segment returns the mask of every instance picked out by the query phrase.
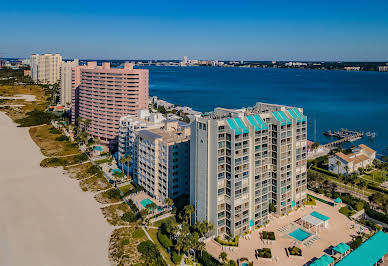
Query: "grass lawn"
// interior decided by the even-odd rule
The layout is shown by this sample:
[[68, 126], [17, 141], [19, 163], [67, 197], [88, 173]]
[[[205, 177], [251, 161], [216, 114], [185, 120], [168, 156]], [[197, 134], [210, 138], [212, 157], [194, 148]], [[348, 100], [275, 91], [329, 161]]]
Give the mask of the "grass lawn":
[[157, 235], [157, 229], [149, 228], [147, 231], [150, 236], [154, 242], [158, 247], [161, 253], [166, 261], [169, 265], [176, 265], [171, 261], [171, 257], [170, 255], [167, 251], [160, 243], [158, 240]]
[[361, 176], [362, 178], [367, 179], [376, 183], [380, 184], [388, 180], [388, 172], [384, 170], [378, 169], [376, 169], [374, 170], [368, 174], [365, 174]]
[[82, 163], [87, 161], [88, 159], [87, 155], [85, 154], [77, 154], [79, 155], [74, 155], [63, 157], [52, 157], [43, 159], [40, 164], [41, 167], [51, 167], [68, 166]]
[[129, 191], [135, 187], [131, 184], [126, 184], [128, 185], [125, 185], [118, 188], [125, 194]]
[[141, 262], [140, 258], [141, 254], [138, 252], [137, 248], [138, 244], [148, 239], [145, 235], [138, 237], [138, 233], [134, 233], [137, 229], [134, 227], [123, 227], [114, 230], [111, 235], [109, 246], [109, 258], [114, 262], [111, 264], [118, 265], [133, 265]]
[[95, 200], [96, 198], [97, 202], [104, 204], [111, 203], [116, 203], [122, 201], [124, 201], [123, 200], [120, 195], [119, 191], [115, 188], [112, 188], [106, 191], [98, 193], [100, 194], [95, 195]]
[[154, 222], [152, 226], [156, 227], [160, 227], [164, 222], [176, 222], [175, 216], [172, 216], [168, 217], [164, 219]]
[[41, 148], [41, 152], [46, 156], [61, 156], [66, 155], [77, 154], [81, 153], [77, 146], [72, 144], [70, 141], [59, 141], [55, 139], [62, 135], [57, 133], [57, 131], [52, 129], [56, 129], [51, 125], [44, 125], [41, 126], [30, 128], [29, 132], [32, 138], [37, 145]]
[[111, 225], [116, 226], [122, 226], [129, 225], [130, 223], [123, 220], [121, 218], [122, 215], [127, 212], [128, 212], [132, 211], [126, 203], [118, 203], [120, 204], [116, 204], [101, 208], [101, 210], [104, 216]]
[[97, 192], [103, 190], [105, 190], [111, 187], [111, 184], [107, 181], [103, 175], [102, 173], [98, 174], [89, 178], [82, 179], [80, 182], [80, 186], [83, 191]]
[[355, 212], [349, 209], [348, 206], [344, 206], [345, 207], [341, 207], [339, 210], [340, 213], [348, 217], [352, 216]]

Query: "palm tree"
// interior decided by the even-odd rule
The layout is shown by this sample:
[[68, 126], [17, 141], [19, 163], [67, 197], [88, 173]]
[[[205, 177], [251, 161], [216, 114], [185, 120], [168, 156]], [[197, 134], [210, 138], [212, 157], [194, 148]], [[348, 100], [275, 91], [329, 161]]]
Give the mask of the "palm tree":
[[180, 252], [183, 247], [183, 244], [182, 237], [179, 237], [176, 244], [175, 245], [175, 249], [177, 249], [179, 256], [180, 254]]
[[338, 160], [336, 161], [337, 169], [337, 173], [339, 176], [339, 168], [341, 164], [342, 163]]
[[227, 260], [227, 253], [223, 251], [223, 252], [220, 253], [219, 257], [222, 261], [224, 264]]
[[122, 172], [124, 173], [123, 166], [124, 163], [126, 163], [126, 158], [123, 156], [122, 156], [119, 161], [120, 161], [121, 167]]
[[186, 218], [186, 223], [187, 221], [187, 217], [189, 218], [188, 221], [189, 219], [189, 224], [191, 224], [191, 215], [194, 211], [194, 207], [191, 205], [187, 205], [184, 207], [184, 211]]
[[166, 198], [164, 202], [168, 207], [172, 206], [174, 203], [172, 199], [168, 198]]
[[203, 251], [206, 251], [206, 244], [203, 242], [199, 242], [197, 246], [197, 250], [200, 251], [201, 255], [202, 258]]
[[129, 155], [126, 155], [125, 160], [127, 163], [127, 175], [129, 178], [129, 162], [132, 161], [131, 155], [127, 154]]

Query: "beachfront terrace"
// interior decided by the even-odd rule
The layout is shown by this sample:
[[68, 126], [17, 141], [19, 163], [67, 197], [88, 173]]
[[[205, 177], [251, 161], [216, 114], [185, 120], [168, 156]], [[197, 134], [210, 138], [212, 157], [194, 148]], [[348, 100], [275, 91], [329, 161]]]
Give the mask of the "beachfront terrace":
[[[253, 230], [249, 236], [241, 236], [238, 247], [232, 247], [222, 246], [212, 239], [206, 243], [206, 249], [217, 259], [222, 251], [226, 252], [229, 259], [237, 260], [241, 258], [247, 258], [256, 265], [275, 265], [281, 262], [282, 265], [308, 265], [325, 254], [332, 255], [332, 249], [341, 242], [345, 243], [349, 243], [358, 233], [360, 226], [353, 226], [355, 224], [337, 210], [344, 205], [340, 204], [333, 207], [324, 203], [317, 201], [315, 206], [306, 206], [290, 213], [289, 215], [278, 218], [271, 216], [269, 224], [262, 228]], [[328, 227], [320, 226], [316, 231], [316, 228], [309, 229], [303, 226], [300, 222], [303, 217], [310, 215], [315, 211], [327, 217], [330, 217], [330, 223], [326, 223]], [[255, 250], [265, 248], [271, 248], [272, 259], [265, 258], [257, 258], [255, 255]], [[302, 251], [302, 256], [290, 256], [287, 251], [289, 247], [298, 246]], [[271, 241], [266, 240], [262, 240], [262, 231], [271, 231], [275, 232], [275, 240]]]

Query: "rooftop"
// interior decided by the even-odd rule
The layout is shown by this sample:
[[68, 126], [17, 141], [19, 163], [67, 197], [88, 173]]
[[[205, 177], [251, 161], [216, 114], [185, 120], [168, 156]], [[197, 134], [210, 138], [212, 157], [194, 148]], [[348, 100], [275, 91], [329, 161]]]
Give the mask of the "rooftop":
[[352, 252], [335, 265], [341, 266], [345, 266], [350, 265], [348, 266], [359, 265], [373, 265], [388, 253], [388, 234], [381, 231], [379, 231], [376, 233], [359, 247]]

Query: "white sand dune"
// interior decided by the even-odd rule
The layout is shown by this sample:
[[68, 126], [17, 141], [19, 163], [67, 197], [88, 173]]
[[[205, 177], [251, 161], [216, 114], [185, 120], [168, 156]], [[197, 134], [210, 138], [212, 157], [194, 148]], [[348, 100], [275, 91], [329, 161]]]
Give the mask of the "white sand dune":
[[57, 265], [109, 265], [108, 254], [108, 242], [112, 228], [104, 219], [97, 204], [91, 194], [81, 191], [77, 182], [62, 174], [62, 170], [58, 168], [40, 168], [40, 161], [44, 158], [39, 149], [30, 137], [27, 128], [17, 128], [10, 118], [0, 111], [0, 265], [9, 265], [13, 266], [26, 265], [52, 266]]

